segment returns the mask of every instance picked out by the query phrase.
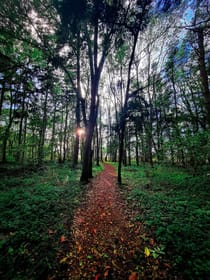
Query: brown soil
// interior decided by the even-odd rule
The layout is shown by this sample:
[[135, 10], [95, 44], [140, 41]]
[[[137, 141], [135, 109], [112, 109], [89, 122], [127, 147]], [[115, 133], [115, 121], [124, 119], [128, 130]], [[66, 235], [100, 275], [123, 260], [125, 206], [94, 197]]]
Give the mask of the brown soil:
[[[104, 170], [100, 174], [96, 176], [88, 186], [88, 189], [83, 202], [76, 212], [73, 223], [69, 229], [71, 233], [70, 237], [61, 236], [61, 242], [63, 247], [59, 255], [60, 268], [57, 272], [57, 279], [87, 280], [112, 279], [118, 280], [157, 279], [171, 279], [170, 275], [170, 265], [165, 262], [160, 255], [156, 260], [151, 253], [151, 249], [157, 247], [157, 245], [153, 237], [146, 232], [142, 223], [135, 221], [135, 214], [129, 207], [122, 195], [118, 185], [114, 167], [108, 164], [104, 164]], [[145, 248], [149, 248], [149, 254]]]

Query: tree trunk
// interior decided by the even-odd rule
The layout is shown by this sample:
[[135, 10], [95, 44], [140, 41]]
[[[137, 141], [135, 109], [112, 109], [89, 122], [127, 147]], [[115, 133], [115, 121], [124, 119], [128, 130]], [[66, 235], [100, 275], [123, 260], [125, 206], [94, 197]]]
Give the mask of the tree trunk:
[[74, 149], [73, 160], [72, 167], [75, 168], [76, 168], [76, 167], [78, 163], [79, 147], [79, 140], [80, 140], [79, 138], [78, 129], [80, 129], [80, 121], [81, 123], [80, 116], [80, 102], [79, 98], [77, 98], [76, 103], [76, 131], [75, 136]]
[[[109, 45], [110, 41], [107, 41], [103, 49], [99, 63], [98, 62], [98, 53], [101, 53], [101, 50], [98, 50], [98, 27], [99, 29], [98, 22], [98, 18], [95, 23], [93, 40], [93, 45], [90, 36], [87, 29], [85, 32], [87, 40], [88, 48], [88, 54], [90, 70], [91, 82], [91, 96], [90, 109], [89, 120], [86, 131], [86, 138], [84, 146], [84, 155], [82, 167], [81, 182], [88, 182], [89, 178], [93, 178], [92, 171], [92, 141], [97, 118], [98, 114], [99, 98], [98, 91], [100, 78], [105, 60], [108, 53]], [[92, 50], [92, 44], [94, 48]]]
[[92, 90], [93, 91], [91, 101], [90, 112], [90, 116], [88, 124], [86, 131], [86, 138], [84, 146], [83, 162], [82, 167], [82, 172], [80, 180], [82, 182], [88, 182], [89, 179], [93, 177], [92, 170], [92, 153], [93, 155], [92, 148], [92, 141], [94, 132], [94, 128], [95, 128], [98, 111], [98, 102], [96, 102], [97, 97], [98, 93], [98, 82], [100, 81], [95, 80], [95, 85]]
[[122, 184], [122, 177], [121, 173], [123, 157], [124, 143], [125, 134], [126, 124], [126, 118], [128, 103], [130, 87], [131, 77], [131, 70], [134, 59], [135, 53], [138, 37], [138, 33], [137, 31], [134, 35], [134, 40], [132, 50], [128, 67], [128, 77], [126, 89], [124, 105], [123, 105], [120, 123], [119, 142], [119, 153], [118, 172], [118, 183], [121, 184]]
[[102, 120], [101, 111], [100, 109], [99, 120], [99, 153], [100, 161], [103, 162], [103, 146], [102, 131]]
[[67, 148], [67, 135], [68, 119], [68, 112], [69, 114], [68, 109], [68, 101], [65, 102], [67, 102], [66, 106], [65, 117], [64, 132], [63, 148], [63, 162], [67, 161], [66, 160], [67, 154], [66, 156]]
[[6, 154], [7, 152], [7, 145], [8, 139], [10, 135], [10, 128], [11, 128], [14, 117], [12, 110], [13, 103], [12, 99], [12, 95], [10, 91], [11, 100], [10, 105], [9, 118], [9, 122], [7, 127], [6, 128], [5, 133], [3, 138], [2, 149], [2, 162], [5, 163], [7, 162]]
[[27, 155], [27, 151], [26, 147], [27, 148], [26, 144], [27, 128], [27, 121], [28, 117], [26, 115], [24, 121], [23, 136], [23, 141], [22, 139], [23, 143], [24, 149], [22, 152], [21, 164], [22, 163], [24, 163], [25, 157], [28, 158], [24, 155]]
[[47, 104], [48, 94], [48, 90], [46, 90], [44, 103], [43, 110], [43, 114], [42, 123], [40, 129], [38, 150], [38, 166], [41, 166], [43, 162], [44, 156], [44, 147], [45, 135], [47, 124]]
[[54, 147], [55, 149], [55, 132], [56, 116], [56, 102], [55, 100], [53, 112], [52, 127], [52, 135], [50, 143], [51, 152], [49, 153], [51, 153], [50, 158], [52, 162], [55, 158]]
[[204, 32], [203, 28], [200, 28], [196, 30], [197, 32], [198, 40], [198, 44], [199, 50], [198, 48], [199, 54], [198, 60], [200, 75], [202, 86], [202, 91], [205, 103], [206, 110], [207, 114], [207, 122], [210, 127], [210, 92], [209, 87], [208, 76], [205, 61], [205, 57], [204, 38]]
[[2, 113], [3, 104], [4, 100], [5, 88], [5, 81], [3, 81], [2, 84], [1, 94], [0, 101], [0, 117]]
[[20, 120], [18, 136], [18, 143], [17, 160], [19, 162], [21, 162], [23, 157], [23, 150], [24, 150], [22, 145], [23, 143], [23, 128], [25, 116], [25, 92], [23, 93], [21, 108], [22, 106], [21, 111]]
[[136, 165], [139, 166], [139, 150], [138, 137], [137, 128], [135, 124], [135, 139], [136, 137], [135, 146], [135, 151]]
[[99, 166], [100, 166], [100, 162], [99, 164], [100, 160], [99, 155], [100, 150], [99, 141], [99, 134], [98, 129], [99, 131], [97, 124], [96, 127], [96, 151], [95, 149], [96, 155], [95, 154], [96, 160], [96, 165]]

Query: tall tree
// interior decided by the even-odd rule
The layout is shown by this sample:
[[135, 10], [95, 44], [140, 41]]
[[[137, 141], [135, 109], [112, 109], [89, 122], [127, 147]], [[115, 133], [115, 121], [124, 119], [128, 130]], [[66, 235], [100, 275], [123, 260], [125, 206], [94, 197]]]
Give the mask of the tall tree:
[[[128, 65], [127, 74], [127, 83], [125, 93], [124, 103], [122, 109], [120, 123], [120, 129], [119, 146], [119, 150], [118, 173], [118, 183], [121, 184], [122, 182], [121, 170], [122, 166], [123, 155], [124, 145], [124, 141], [126, 125], [127, 112], [128, 108], [128, 103], [130, 95], [131, 83], [132, 67], [134, 62], [137, 43], [138, 41], [140, 31], [142, 31], [146, 25], [146, 21], [148, 16], [148, 12], [150, 4], [150, 1], [137, 1], [136, 5], [131, 9], [133, 9], [131, 13], [131, 21], [129, 26], [126, 25], [131, 33], [130, 34], [130, 39], [132, 40], [130, 56]], [[130, 4], [131, 6], [131, 1]]]
[[[81, 177], [81, 181], [88, 181], [88, 179], [92, 177], [92, 142], [98, 114], [99, 98], [99, 85], [104, 64], [109, 51], [112, 45], [115, 34], [120, 30], [123, 21], [124, 23], [128, 7], [124, 5], [124, 1], [108, 1], [104, 0], [90, 1], [81, 0], [76, 3], [73, 1], [65, 1], [55, 1], [58, 10], [61, 16], [61, 24], [66, 27], [71, 32], [72, 42], [76, 37], [80, 42], [80, 48], [86, 53], [88, 60], [90, 82], [89, 95], [90, 97], [88, 119], [86, 123], [86, 134], [84, 146], [82, 172]], [[79, 54], [77, 54], [77, 80], [80, 74], [78, 70], [80, 63], [79, 59], [81, 58]], [[73, 82], [75, 91], [79, 92], [79, 84], [74, 82], [70, 76]], [[80, 103], [81, 101], [81, 93], [78, 93]], [[77, 32], [79, 28], [81, 32]]]

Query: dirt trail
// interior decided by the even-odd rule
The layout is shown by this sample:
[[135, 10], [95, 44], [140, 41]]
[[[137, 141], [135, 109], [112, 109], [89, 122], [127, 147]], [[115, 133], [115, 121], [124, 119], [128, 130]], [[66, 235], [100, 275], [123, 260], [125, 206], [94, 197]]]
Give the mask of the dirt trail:
[[85, 279], [97, 280], [102, 279], [128, 280], [147, 279], [165, 279], [165, 273], [159, 272], [159, 261], [150, 263], [149, 259], [145, 255], [145, 247], [150, 243], [154, 246], [154, 240], [146, 236], [144, 229], [141, 223], [133, 221], [134, 215], [120, 194], [120, 189], [118, 185], [114, 167], [106, 163], [104, 169], [97, 177], [93, 179], [88, 188], [84, 201], [81, 206], [77, 209], [73, 223], [71, 227], [72, 235], [68, 242], [68, 252], [60, 258], [60, 262], [66, 272], [64, 279], [80, 280]]

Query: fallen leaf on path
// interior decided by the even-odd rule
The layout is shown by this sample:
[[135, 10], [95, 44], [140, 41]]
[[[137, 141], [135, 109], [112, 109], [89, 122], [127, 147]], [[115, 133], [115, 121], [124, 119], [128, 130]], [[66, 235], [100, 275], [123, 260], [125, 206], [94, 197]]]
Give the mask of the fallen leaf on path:
[[82, 249], [82, 247], [83, 246], [79, 245], [77, 251], [78, 249], [78, 253], [80, 253]]
[[150, 251], [148, 247], [145, 247], [144, 252], [145, 256], [148, 257], [150, 256]]
[[128, 224], [128, 228], [131, 228], [135, 226], [134, 224], [130, 223]]
[[[74, 212], [76, 213], [72, 224], [65, 223], [66, 229], [69, 233], [63, 231], [58, 238], [58, 242], [60, 242], [58, 258], [59, 265], [55, 275], [61, 275], [62, 279], [85, 279], [98, 280], [119, 279], [132, 280], [155, 279], [171, 279], [167, 276], [172, 272], [167, 258], [158, 257], [164, 249], [158, 247], [155, 240], [154, 236], [151, 232], [147, 232], [144, 223], [135, 219], [136, 212], [129, 208], [124, 200], [124, 193], [121, 194], [115, 178], [110, 178], [109, 184], [104, 183], [104, 177], [108, 179], [107, 168], [114, 168], [109, 165], [105, 165], [106, 170], [97, 177], [93, 179], [82, 202], [80, 207]], [[48, 236], [55, 233], [52, 227], [47, 229]], [[155, 252], [158, 258], [154, 258]]]
[[138, 280], [138, 274], [136, 272], [132, 272], [130, 276], [129, 275], [129, 280]]
[[66, 263], [68, 259], [68, 257], [64, 257], [64, 258], [60, 260], [61, 265], [62, 263]]
[[99, 280], [101, 278], [101, 274], [98, 274], [96, 275], [94, 280]]
[[109, 274], [109, 270], [106, 270], [104, 273], [104, 277], [108, 277]]
[[66, 238], [63, 234], [60, 239], [61, 242], [65, 242], [66, 240]]

